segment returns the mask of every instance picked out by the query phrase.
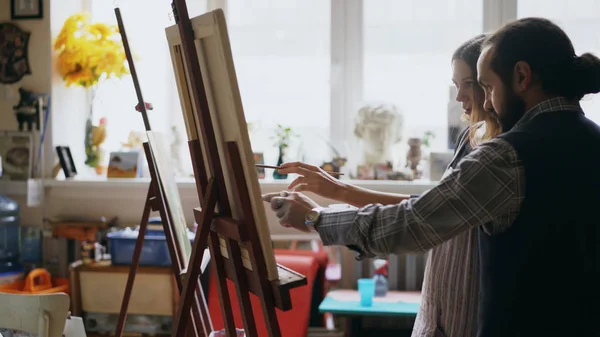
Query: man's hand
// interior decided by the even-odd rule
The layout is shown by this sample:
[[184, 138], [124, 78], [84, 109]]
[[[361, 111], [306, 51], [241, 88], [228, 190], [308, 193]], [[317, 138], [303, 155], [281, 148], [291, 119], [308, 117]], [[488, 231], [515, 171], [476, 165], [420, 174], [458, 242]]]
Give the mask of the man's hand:
[[262, 196], [263, 201], [270, 203], [271, 209], [275, 212], [280, 224], [285, 227], [291, 227], [304, 232], [309, 232], [310, 230], [305, 223], [306, 216], [314, 208], [315, 208], [320, 206], [302, 193], [282, 191], [284, 192], [269, 193]]

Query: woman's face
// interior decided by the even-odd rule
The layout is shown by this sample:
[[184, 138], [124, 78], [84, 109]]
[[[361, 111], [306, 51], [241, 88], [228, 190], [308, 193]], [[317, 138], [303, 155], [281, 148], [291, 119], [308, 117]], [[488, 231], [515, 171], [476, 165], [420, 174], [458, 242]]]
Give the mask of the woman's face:
[[477, 79], [473, 77], [473, 73], [465, 61], [458, 59], [452, 62], [453, 75], [452, 80], [457, 90], [456, 101], [461, 103], [464, 114], [471, 115], [472, 110], [480, 108], [477, 105], [475, 98], [475, 88], [477, 85]]

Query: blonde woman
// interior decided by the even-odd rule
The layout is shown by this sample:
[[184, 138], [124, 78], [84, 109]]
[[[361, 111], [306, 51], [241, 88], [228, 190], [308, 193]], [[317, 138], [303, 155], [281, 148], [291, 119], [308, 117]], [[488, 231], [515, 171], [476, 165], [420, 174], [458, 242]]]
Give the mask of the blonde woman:
[[[479, 294], [479, 273], [478, 228], [473, 228], [458, 235], [431, 250], [427, 263], [422, 291], [422, 303], [412, 333], [412, 337], [468, 337], [476, 335]], [[484, 92], [477, 82], [476, 64], [485, 35], [480, 35], [460, 45], [452, 57], [453, 81], [457, 89], [456, 100], [462, 104], [464, 115], [470, 121], [470, 125], [460, 135], [454, 157], [445, 174], [451, 172], [457, 163], [475, 147], [500, 133], [500, 127], [493, 113], [484, 111]], [[285, 163], [279, 171], [284, 174], [300, 174], [287, 188], [296, 191], [310, 191], [321, 196], [360, 207], [370, 204], [397, 204], [412, 196], [403, 194], [383, 193], [347, 184], [327, 174], [318, 167], [302, 163]]]

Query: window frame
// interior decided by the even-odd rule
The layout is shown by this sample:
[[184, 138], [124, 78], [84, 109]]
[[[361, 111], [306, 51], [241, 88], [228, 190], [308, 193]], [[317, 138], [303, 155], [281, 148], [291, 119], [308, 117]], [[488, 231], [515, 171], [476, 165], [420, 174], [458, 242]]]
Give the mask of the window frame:
[[[364, 0], [331, 0], [331, 26], [330, 31], [331, 37], [330, 106], [330, 138], [334, 147], [338, 148], [342, 156], [348, 156], [347, 150], [350, 145], [358, 145], [353, 133], [354, 116], [350, 113], [358, 98], [363, 97], [363, 68], [364, 63], [363, 50], [363, 20]], [[505, 23], [517, 19], [517, 0], [482, 0], [483, 4], [483, 32], [490, 31], [499, 27]], [[77, 123], [84, 126], [84, 120], [79, 116], [79, 111], [72, 111], [64, 110], [55, 105], [53, 111], [60, 111], [60, 116], [52, 115], [53, 125], [65, 125], [61, 121], [70, 120], [72, 124]], [[207, 0], [207, 10], [221, 8], [227, 13], [227, 0]], [[91, 0], [82, 0], [82, 10], [87, 10], [91, 8]], [[51, 146], [55, 146], [53, 137], [49, 137]], [[56, 129], [52, 133], [61, 132]], [[86, 96], [88, 103], [90, 98]], [[58, 94], [62, 94], [61, 89]]]

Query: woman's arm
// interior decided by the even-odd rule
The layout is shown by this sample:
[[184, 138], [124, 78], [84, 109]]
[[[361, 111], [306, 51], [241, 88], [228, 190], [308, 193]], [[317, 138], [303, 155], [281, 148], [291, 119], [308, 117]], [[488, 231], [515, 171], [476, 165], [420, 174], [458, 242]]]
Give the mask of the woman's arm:
[[318, 167], [300, 162], [280, 164], [279, 172], [285, 174], [299, 174], [300, 176], [295, 179], [288, 185], [288, 189], [299, 192], [308, 191], [327, 198], [358, 207], [376, 203], [386, 205], [397, 204], [406, 199], [410, 198], [410, 195], [379, 192], [344, 183], [345, 181], [336, 179]]
[[[377, 204], [388, 205], [397, 204], [404, 200], [419, 197], [419, 195], [413, 195], [379, 192], [363, 188], [353, 185], [344, 185], [339, 195], [339, 201], [358, 207], [363, 207], [369, 204]], [[455, 154], [463, 147], [467, 146], [468, 140], [468, 135], [469, 127], [467, 127], [461, 131], [457, 138], [457, 146], [455, 147], [454, 154]]]
[[380, 192], [367, 189], [354, 185], [345, 185], [342, 192], [341, 191], [339, 201], [349, 204], [356, 207], [362, 207], [371, 204], [379, 204], [388, 205], [397, 204], [404, 200], [411, 198], [411, 195]]

